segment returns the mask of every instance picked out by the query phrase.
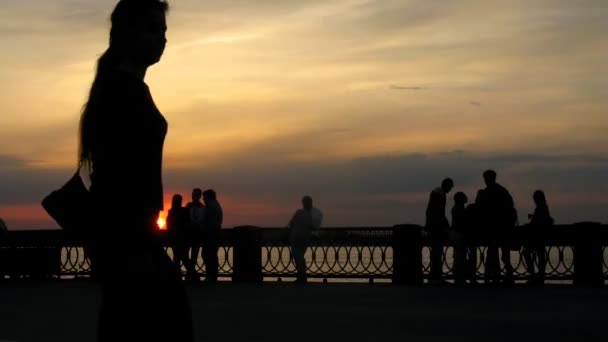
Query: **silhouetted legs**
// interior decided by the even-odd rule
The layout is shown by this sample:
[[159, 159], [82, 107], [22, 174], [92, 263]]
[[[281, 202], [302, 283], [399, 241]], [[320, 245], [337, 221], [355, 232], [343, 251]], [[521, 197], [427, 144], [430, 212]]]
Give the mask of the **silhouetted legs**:
[[190, 257], [186, 265], [187, 275], [187, 280], [192, 281], [199, 281], [200, 279], [197, 272], [196, 267], [198, 263], [198, 259], [201, 247], [200, 242], [201, 238], [200, 233], [196, 232], [198, 233], [192, 234], [191, 240], [190, 238], [191, 244], [191, 251]]
[[[523, 254], [527, 270], [530, 274], [530, 284], [543, 284], [544, 280], [546, 264], [546, 252], [544, 244], [535, 243], [524, 247]], [[535, 272], [535, 261], [537, 261], [538, 272]]]
[[115, 250], [110, 252], [121, 256], [117, 258], [110, 257], [104, 260], [105, 271], [102, 278], [102, 304], [99, 318], [98, 335], [97, 342], [116, 341], [146, 341], [150, 342], [173, 341], [189, 342], [193, 341], [193, 336], [191, 312], [187, 296], [170, 259], [160, 246], [122, 253]]
[[501, 259], [504, 265], [505, 270], [505, 274], [504, 283], [508, 285], [512, 285], [513, 283], [513, 268], [511, 262], [510, 254], [511, 250], [509, 245], [502, 244], [501, 249]]
[[510, 259], [510, 247], [501, 241], [500, 245], [497, 240], [494, 240], [489, 243], [487, 250], [485, 280], [486, 284], [490, 283], [495, 284], [499, 284], [501, 277], [501, 269], [499, 259], [499, 247], [501, 252], [500, 258], [504, 264], [505, 274], [504, 283], [507, 285], [512, 285], [513, 281], [513, 270]]
[[305, 257], [304, 257], [308, 244], [308, 239], [291, 239], [291, 254], [295, 264], [297, 272], [297, 282], [306, 282], [307, 279], [306, 274], [307, 269], [306, 264]]
[[443, 234], [438, 231], [430, 233], [431, 241], [430, 260], [431, 264], [430, 277], [431, 283], [439, 284], [442, 280], [443, 256], [444, 256], [443, 245]]
[[173, 262], [175, 267], [179, 272], [181, 278], [181, 263], [188, 269], [188, 265], [190, 261], [188, 254], [188, 246], [187, 242], [182, 239], [176, 241], [173, 247]]
[[454, 270], [455, 282], [457, 284], [462, 285], [466, 284], [467, 268], [467, 249], [465, 243], [464, 235], [460, 232], [450, 231], [450, 239], [453, 244], [453, 252], [454, 262], [453, 266]]
[[467, 257], [466, 264], [466, 270], [467, 276], [471, 284], [477, 284], [476, 276], [477, 272], [477, 247], [472, 241], [468, 241], [466, 248]]
[[486, 284], [495, 283], [499, 283], [500, 272], [500, 268], [498, 252], [498, 244], [496, 240], [494, 240], [489, 242], [486, 252], [486, 256], [485, 273], [484, 275]]
[[217, 281], [219, 264], [218, 261], [219, 238], [219, 234], [211, 233], [206, 233], [203, 237], [202, 254], [203, 260], [205, 264], [206, 270], [206, 282], [213, 283]]

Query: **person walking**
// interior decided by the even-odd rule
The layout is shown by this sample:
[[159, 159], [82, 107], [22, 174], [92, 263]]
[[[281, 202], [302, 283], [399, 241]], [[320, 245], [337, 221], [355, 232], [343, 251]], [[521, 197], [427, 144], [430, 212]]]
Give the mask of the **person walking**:
[[[162, 164], [163, 146], [168, 127], [167, 122], [154, 103], [148, 86], [144, 80], [148, 68], [160, 61], [167, 41], [165, 37], [167, 2], [160, 0], [120, 0], [112, 12], [109, 46], [98, 60], [96, 75], [80, 120], [79, 167], [90, 174], [94, 232], [95, 256], [101, 282], [102, 294], [97, 341], [193, 341], [191, 312], [188, 299], [177, 271], [158, 237], [156, 221], [163, 205]], [[136, 202], [126, 196], [116, 196], [127, 191], [138, 195]]]

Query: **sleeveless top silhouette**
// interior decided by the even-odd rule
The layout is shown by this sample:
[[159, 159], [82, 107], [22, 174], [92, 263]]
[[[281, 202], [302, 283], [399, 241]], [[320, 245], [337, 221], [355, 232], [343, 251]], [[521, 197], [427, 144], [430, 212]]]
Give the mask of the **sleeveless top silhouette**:
[[537, 228], [545, 228], [549, 226], [553, 225], [554, 221], [549, 212], [548, 206], [544, 205], [541, 205], [536, 207], [533, 215], [530, 222], [530, 226]]
[[[163, 209], [162, 160], [163, 145], [167, 130], [167, 122], [155, 105], [147, 85], [141, 80], [126, 72], [116, 70], [107, 75], [103, 85], [92, 98], [90, 105], [94, 109], [91, 114], [92, 161], [91, 190], [102, 216], [112, 214], [127, 224], [136, 225], [127, 231], [121, 229], [121, 233], [128, 234], [150, 233], [153, 228], [153, 223], [159, 211]], [[135, 231], [143, 228], [145, 231]]]

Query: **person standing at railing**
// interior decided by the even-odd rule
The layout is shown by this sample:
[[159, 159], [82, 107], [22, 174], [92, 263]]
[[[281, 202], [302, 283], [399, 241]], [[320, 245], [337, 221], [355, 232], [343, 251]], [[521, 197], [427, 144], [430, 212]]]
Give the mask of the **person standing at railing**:
[[317, 208], [313, 207], [313, 199], [309, 196], [302, 197], [302, 204], [303, 208], [296, 211], [292, 217], [288, 225], [289, 231], [289, 239], [291, 247], [291, 254], [295, 264], [297, 272], [296, 283], [307, 283], [306, 270], [306, 262], [304, 256], [310, 242], [313, 232], [317, 232], [321, 227], [323, 216], [322, 212]]
[[448, 231], [450, 226], [447, 218], [445, 212], [447, 201], [447, 194], [451, 191], [454, 186], [454, 181], [450, 178], [445, 178], [442, 182], [440, 187], [436, 188], [430, 193], [428, 205], [426, 211], [426, 232], [430, 235], [431, 247], [430, 255], [431, 269], [430, 280], [431, 284], [442, 284], [443, 249], [443, 241], [446, 240]]
[[[489, 239], [487, 253], [485, 275], [487, 283], [491, 282], [495, 284], [499, 283], [501, 278], [500, 258], [503, 261], [505, 270], [505, 277], [502, 283], [507, 286], [513, 285], [513, 270], [510, 259], [510, 245], [517, 219], [517, 212], [516, 212], [513, 199], [508, 190], [496, 181], [497, 176], [495, 171], [491, 170], [487, 170], [482, 174], [487, 188], [480, 191], [476, 199], [476, 203], [478, 207], [481, 221], [484, 229], [488, 231], [488, 235]], [[502, 255], [499, 257], [499, 247]]]
[[189, 235], [191, 243], [191, 254], [190, 259], [186, 267], [187, 269], [187, 280], [196, 282], [200, 281], [200, 277], [197, 275], [196, 268], [198, 261], [204, 224], [205, 214], [206, 208], [201, 201], [202, 195], [202, 191], [199, 187], [192, 190], [192, 201], [186, 205], [189, 215]]
[[[530, 285], [542, 285], [544, 282], [546, 263], [546, 253], [544, 241], [544, 235], [546, 234], [547, 228], [553, 225], [554, 221], [550, 214], [545, 195], [542, 190], [538, 190], [533, 193], [533, 198], [536, 207], [533, 214], [528, 215], [530, 220], [525, 233], [528, 238], [524, 246], [523, 254], [526, 265], [531, 277], [529, 281]], [[535, 272], [535, 262], [538, 267], [538, 272]]]
[[205, 282], [209, 283], [213, 283], [217, 282], [218, 272], [218, 252], [220, 240], [220, 232], [223, 221], [223, 210], [217, 198], [216, 191], [209, 189], [204, 191], [202, 195], [206, 206], [202, 238], [202, 256], [206, 266], [206, 277]]
[[168, 213], [166, 221], [170, 244], [173, 248], [173, 259], [175, 267], [181, 272], [181, 266], [182, 262], [187, 268], [189, 263], [188, 252], [189, 245], [188, 238], [189, 213], [186, 208], [182, 206], [183, 199], [181, 195], [175, 194], [172, 199], [172, 206]]

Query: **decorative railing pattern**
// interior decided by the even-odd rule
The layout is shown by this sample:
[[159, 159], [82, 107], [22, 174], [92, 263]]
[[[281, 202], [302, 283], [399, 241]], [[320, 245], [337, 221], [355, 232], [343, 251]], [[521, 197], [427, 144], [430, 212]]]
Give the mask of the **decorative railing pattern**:
[[[368, 280], [383, 279], [401, 282], [399, 276], [406, 275], [406, 283], [417, 283], [409, 280], [414, 279], [421, 283], [430, 276], [430, 244], [428, 239], [421, 234], [422, 227], [409, 225], [405, 228], [413, 232], [403, 241], [395, 234], [401, 227], [343, 228], [325, 228], [313, 238], [305, 255], [309, 277], [327, 279], [363, 279]], [[0, 276], [7, 275], [14, 277], [54, 275], [64, 278], [91, 276], [93, 268], [80, 239], [65, 236], [62, 231], [40, 231], [36, 232], [11, 232], [8, 237], [0, 240]], [[222, 279], [233, 278], [247, 268], [261, 279], [294, 278], [297, 270], [292, 262], [287, 229], [259, 228], [248, 227], [247, 239], [243, 240], [236, 229], [224, 229], [218, 253], [219, 275]], [[545, 280], [549, 282], [570, 283], [589, 278], [591, 274], [598, 274], [592, 267], [588, 267], [581, 261], [590, 260], [589, 264], [594, 264], [601, 250], [601, 269], [599, 273], [602, 283], [608, 282], [608, 229], [604, 224], [587, 227], [593, 234], [579, 234], [580, 226], [557, 226], [548, 231], [545, 246], [546, 259]], [[526, 281], [530, 276], [523, 255], [523, 248], [510, 252], [515, 281]], [[443, 248], [443, 277], [448, 280], [454, 279], [454, 250], [448, 240]], [[477, 244], [477, 256], [476, 277], [483, 280], [487, 250], [487, 245], [482, 238]], [[195, 270], [203, 277], [206, 272], [206, 267], [199, 253]], [[164, 232], [158, 235], [165, 243], [168, 255], [172, 257], [173, 251]], [[403, 250], [410, 248], [410, 257], [418, 255], [419, 262], [403, 256]], [[526, 234], [518, 234], [519, 244], [525, 243]], [[238, 252], [248, 245], [249, 254]], [[416, 273], [416, 266], [420, 274], [411, 276], [407, 272]], [[258, 264], [249, 260], [258, 258]], [[579, 259], [578, 270], [575, 255]], [[234, 260], [238, 253], [240, 261]], [[401, 263], [398, 269], [396, 262]]]
[[[572, 246], [545, 246], [545, 257], [546, 261], [545, 270], [545, 280], [552, 281], [564, 281], [573, 279], [574, 271], [573, 250]], [[523, 255], [523, 248], [510, 253], [514, 279], [524, 280], [528, 278], [529, 274]], [[453, 267], [454, 261], [454, 248], [446, 245], [443, 249], [443, 277], [449, 279], [454, 279], [454, 271]], [[483, 279], [486, 266], [487, 247], [483, 246], [477, 246], [476, 269], [476, 279]], [[423, 256], [423, 273], [426, 279], [430, 274], [430, 246], [424, 246], [422, 250]], [[505, 272], [504, 265], [501, 265], [503, 274]]]
[[[358, 228], [354, 229], [342, 228], [324, 228], [320, 233], [312, 238], [310, 245], [305, 254], [305, 258], [307, 262], [308, 276], [314, 278], [392, 278], [392, 228]], [[291, 253], [288, 241], [288, 232], [284, 229], [262, 229], [262, 274], [266, 277], [295, 277], [296, 270], [291, 258]]]

